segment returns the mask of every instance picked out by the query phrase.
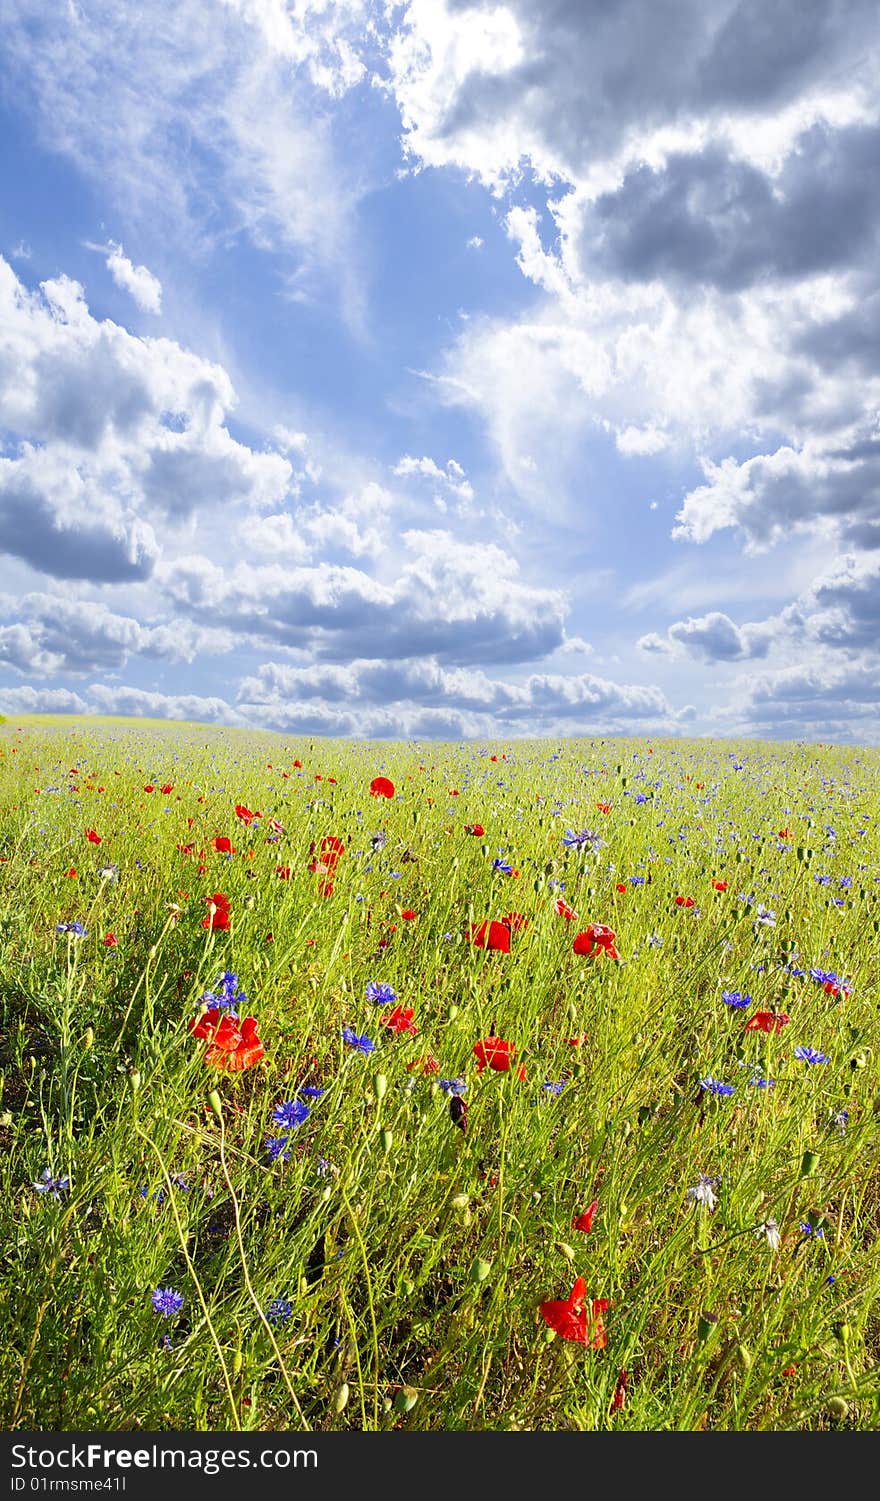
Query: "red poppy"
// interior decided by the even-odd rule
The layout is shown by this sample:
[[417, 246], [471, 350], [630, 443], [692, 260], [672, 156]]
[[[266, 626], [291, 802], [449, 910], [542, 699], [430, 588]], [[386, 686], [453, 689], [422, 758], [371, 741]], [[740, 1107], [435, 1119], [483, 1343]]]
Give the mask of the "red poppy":
[[598, 1200], [594, 1200], [589, 1206], [586, 1211], [572, 1221], [573, 1228], [585, 1234], [589, 1234], [592, 1231], [594, 1218], [598, 1208]]
[[231, 1072], [238, 1072], [253, 1066], [266, 1055], [259, 1037], [255, 1018], [249, 1016], [240, 1022], [214, 1008], [189, 1023], [189, 1029], [196, 1038], [210, 1043], [205, 1055], [205, 1062]]
[[86, 830], [86, 837], [89, 842], [99, 846], [102, 842], [102, 837], [93, 829]]
[[567, 904], [563, 898], [558, 898], [555, 904], [555, 909], [556, 913], [567, 921], [573, 920], [577, 920], [577, 913]]
[[319, 884], [319, 894], [323, 897], [328, 898], [333, 895], [334, 887], [334, 882], [327, 880], [322, 880]]
[[611, 804], [604, 802], [596, 802], [596, 809], [606, 815], [610, 814], [611, 808]]
[[146, 784], [143, 788], [144, 793], [152, 793], [154, 790], [154, 784]]
[[284, 880], [290, 880], [292, 873], [292, 868], [288, 865], [277, 865], [275, 872], [277, 877]]
[[615, 931], [606, 925], [597, 923], [589, 925], [587, 929], [577, 935], [573, 943], [573, 952], [579, 955], [591, 957], [601, 951], [611, 958], [616, 960], [620, 957], [615, 945]]
[[329, 864], [334, 865], [345, 849], [344, 842], [336, 836], [330, 835], [323, 838], [321, 842], [320, 851]]
[[230, 839], [226, 836], [217, 836], [210, 841], [215, 852], [233, 855], [236, 849], [232, 846]]
[[418, 1028], [413, 1023], [414, 1008], [410, 1007], [396, 1006], [391, 1011], [380, 1013], [379, 1023], [395, 1033], [408, 1033], [415, 1036], [418, 1032]]
[[751, 1031], [759, 1030], [767, 1034], [780, 1033], [784, 1026], [790, 1021], [790, 1017], [784, 1013], [777, 1013], [769, 1011], [758, 1011], [753, 1014], [745, 1024], [744, 1030]]
[[70, 867], [66, 873], [68, 878], [77, 878], [77, 872], [74, 867]]
[[173, 790], [173, 784], [166, 783], [161, 786], [160, 790], [163, 795], [169, 795]]
[[712, 885], [713, 889], [719, 892], [725, 892], [728, 888], [728, 882], [717, 880], [713, 880]]
[[791, 832], [787, 827], [777, 831], [777, 834], [780, 839], [790, 839], [793, 837]]
[[203, 919], [201, 925], [205, 928], [211, 930], [228, 930], [230, 926], [229, 905], [229, 899], [222, 893], [215, 893], [214, 895], [205, 899], [209, 906], [209, 912], [207, 917]]
[[695, 899], [689, 896], [685, 897], [680, 895], [676, 895], [674, 900], [676, 905], [680, 907], [692, 908], [695, 904]]
[[472, 825], [465, 825], [464, 828], [466, 833], [478, 837], [483, 837], [485, 834], [485, 828], [481, 824], [476, 823]]
[[568, 1038], [568, 1045], [575, 1047], [580, 1047], [585, 1045], [588, 1039], [588, 1034], [582, 1033]]
[[506, 1072], [510, 1069], [515, 1049], [513, 1045], [495, 1036], [491, 1036], [473, 1045], [473, 1052], [477, 1059], [477, 1072], [481, 1074], [487, 1066], [495, 1071]]
[[380, 796], [388, 798], [393, 798], [395, 794], [395, 790], [394, 783], [388, 778], [381, 776], [377, 776], [372, 781], [370, 785], [370, 794], [373, 796]]
[[104, 946], [111, 948], [116, 948], [118, 941], [112, 932], [108, 932], [102, 941]]
[[627, 891], [627, 887], [626, 883], [616, 883], [616, 891], [619, 893], [624, 893]]
[[591, 1299], [589, 1316], [586, 1310], [586, 1285], [584, 1277], [577, 1277], [569, 1299], [543, 1302], [540, 1306], [540, 1311], [545, 1321], [562, 1339], [588, 1345], [595, 1349], [601, 1349], [607, 1344], [607, 1337], [601, 1316], [610, 1305], [607, 1299]]
[[195, 849], [195, 842], [191, 842], [186, 844], [180, 844], [176, 845], [177, 851], [185, 855], [190, 855]]
[[528, 918], [524, 914], [513, 912], [501, 919], [502, 924], [506, 926], [512, 931], [517, 932], [527, 927], [529, 922]]
[[413, 1072], [418, 1070], [424, 1075], [431, 1075], [439, 1072], [441, 1066], [439, 1061], [432, 1054], [427, 1054], [407, 1064], [407, 1072]]
[[247, 824], [251, 822], [255, 816], [245, 805], [235, 804], [235, 812], [238, 818], [242, 820]]
[[406, 908], [401, 911], [401, 920], [410, 921], [417, 919], [418, 915], [416, 911], [410, 908]]
[[292, 763], [293, 768], [298, 769], [302, 769], [302, 763], [299, 759], [295, 759]]
[[229, 909], [230, 900], [223, 892], [216, 892], [209, 897], [205, 899], [219, 908]]
[[467, 934], [467, 939], [473, 946], [505, 953], [510, 953], [510, 927], [503, 923], [495, 921], [485, 921], [481, 924], [469, 927]]

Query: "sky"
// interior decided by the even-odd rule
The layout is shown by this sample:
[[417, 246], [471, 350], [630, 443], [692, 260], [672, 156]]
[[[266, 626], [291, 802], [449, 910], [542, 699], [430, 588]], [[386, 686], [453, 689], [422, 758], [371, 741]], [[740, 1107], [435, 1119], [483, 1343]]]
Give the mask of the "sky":
[[338, 736], [444, 740], [615, 734], [880, 742], [880, 38], [875, 0], [156, 0], [0, 0], [0, 711], [139, 715]]

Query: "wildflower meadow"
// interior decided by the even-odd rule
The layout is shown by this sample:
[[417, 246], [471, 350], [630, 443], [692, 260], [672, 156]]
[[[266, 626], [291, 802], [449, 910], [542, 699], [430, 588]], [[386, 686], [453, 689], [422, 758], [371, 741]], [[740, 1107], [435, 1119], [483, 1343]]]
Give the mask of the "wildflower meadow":
[[0, 1024], [4, 1335], [0, 1352], [4, 1428], [52, 1430], [731, 1430], [877, 1428], [880, 1411], [880, 1096], [877, 1007], [880, 942], [880, 752], [853, 746], [609, 739], [448, 744], [321, 740], [193, 725], [30, 718], [0, 727]]

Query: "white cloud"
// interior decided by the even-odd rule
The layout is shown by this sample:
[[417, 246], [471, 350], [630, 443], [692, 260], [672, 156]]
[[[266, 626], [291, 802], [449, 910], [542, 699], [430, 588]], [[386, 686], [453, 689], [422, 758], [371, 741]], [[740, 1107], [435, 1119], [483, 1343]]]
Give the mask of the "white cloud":
[[116, 284], [129, 293], [137, 304], [144, 310], [158, 315], [161, 310], [162, 285], [158, 278], [144, 265], [135, 266], [125, 255], [122, 246], [111, 242], [108, 248], [106, 264]]

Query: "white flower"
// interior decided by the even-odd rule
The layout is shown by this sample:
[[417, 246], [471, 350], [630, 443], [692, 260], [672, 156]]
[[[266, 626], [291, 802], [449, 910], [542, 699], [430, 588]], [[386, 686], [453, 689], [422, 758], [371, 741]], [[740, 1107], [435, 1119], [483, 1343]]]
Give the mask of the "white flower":
[[687, 1190], [687, 1199], [706, 1206], [710, 1211], [714, 1209], [717, 1202], [714, 1188], [720, 1180], [701, 1173], [698, 1183]]
[[775, 1220], [771, 1219], [762, 1223], [757, 1229], [755, 1233], [759, 1238], [763, 1236], [774, 1252], [779, 1250], [781, 1242], [779, 1226]]

